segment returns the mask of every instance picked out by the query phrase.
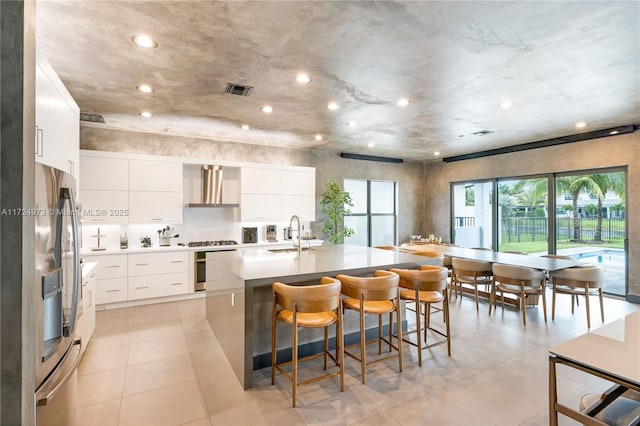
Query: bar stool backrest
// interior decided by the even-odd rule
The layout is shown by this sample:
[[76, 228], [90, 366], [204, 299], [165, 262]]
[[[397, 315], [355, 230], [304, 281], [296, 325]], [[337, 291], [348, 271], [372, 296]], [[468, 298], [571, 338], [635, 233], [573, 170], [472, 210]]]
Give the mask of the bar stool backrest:
[[388, 271], [379, 270], [374, 272], [374, 277], [357, 277], [345, 275], [339, 275], [336, 277], [342, 284], [342, 294], [355, 299], [362, 299], [370, 301], [384, 301], [394, 299], [398, 297], [398, 292], [399, 276], [395, 273]]
[[278, 282], [275, 282], [272, 287], [274, 296], [277, 304], [287, 310], [303, 313], [313, 313], [330, 311], [338, 308], [340, 304], [341, 285], [340, 281], [334, 278], [326, 277], [322, 277], [319, 285], [289, 285]]
[[399, 283], [400, 287], [412, 290], [425, 291], [442, 291], [447, 289], [447, 282], [448, 272], [447, 268], [433, 265], [422, 265], [419, 270], [395, 269], [391, 269], [391, 272], [395, 272], [399, 275], [400, 279]]

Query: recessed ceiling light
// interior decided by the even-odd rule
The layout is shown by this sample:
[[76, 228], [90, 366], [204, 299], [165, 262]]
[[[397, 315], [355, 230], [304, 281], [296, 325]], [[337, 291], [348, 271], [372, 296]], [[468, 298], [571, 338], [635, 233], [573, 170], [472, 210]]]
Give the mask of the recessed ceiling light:
[[587, 126], [587, 124], [588, 123], [580, 121], [582, 122], [577, 122], [575, 125], [576, 128], [583, 128]]
[[273, 110], [272, 106], [266, 105], [261, 108], [262, 112], [269, 113], [271, 113]]
[[376, 145], [372, 142], [369, 142], [367, 146], [370, 148], [374, 147]]
[[296, 78], [296, 80], [298, 83], [305, 84], [310, 82], [311, 80], [310, 76], [308, 74], [304, 73], [299, 73]]
[[158, 46], [157, 42], [151, 38], [145, 35], [136, 35], [131, 38], [131, 39], [136, 45], [147, 48], [154, 48]]
[[327, 107], [330, 110], [335, 110], [339, 108], [337, 104], [338, 103], [332, 102], [330, 102]]
[[314, 139], [317, 141], [321, 141], [323, 138], [323, 136], [319, 134], [315, 135]]
[[145, 118], [149, 118], [153, 116], [153, 114], [151, 112], [147, 111], [142, 111], [141, 113], [140, 111], [140, 116], [141, 116]]
[[243, 130], [249, 130], [250, 128], [250, 126], [246, 124], [243, 124], [239, 127]]
[[142, 84], [138, 86], [137, 85], [137, 89], [142, 92], [145, 93], [150, 93], [154, 91], [154, 90], [150, 85], [146, 84]]
[[608, 134], [612, 135], [615, 135], [619, 133], [619, 131], [615, 130], [613, 131], [612, 131]]
[[433, 155], [436, 156], [440, 156], [440, 152], [439, 151], [435, 151]]
[[500, 108], [504, 109], [508, 109], [512, 107], [513, 106], [513, 102], [510, 100], [505, 100], [501, 102], [500, 107]]
[[397, 103], [398, 106], [403, 107], [407, 106], [409, 103], [408, 99], [404, 98], [402, 98], [398, 100]]
[[345, 124], [349, 127], [353, 127], [357, 126], [357, 122], [355, 121], [349, 121]]

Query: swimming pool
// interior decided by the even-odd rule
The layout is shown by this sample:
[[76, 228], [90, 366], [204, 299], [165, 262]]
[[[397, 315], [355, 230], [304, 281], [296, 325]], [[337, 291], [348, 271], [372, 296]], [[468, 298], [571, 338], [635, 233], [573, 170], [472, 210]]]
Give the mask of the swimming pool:
[[624, 250], [608, 249], [601, 250], [595, 251], [590, 252], [578, 253], [571, 255], [577, 260], [583, 262], [589, 262], [603, 264], [619, 264], [624, 265], [626, 257]]

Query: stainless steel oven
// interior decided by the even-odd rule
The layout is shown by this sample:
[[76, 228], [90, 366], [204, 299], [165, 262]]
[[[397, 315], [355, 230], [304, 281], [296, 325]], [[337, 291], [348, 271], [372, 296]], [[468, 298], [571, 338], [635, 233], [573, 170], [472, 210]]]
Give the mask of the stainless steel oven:
[[[199, 291], [206, 290], [206, 252], [227, 251], [232, 251], [237, 249], [227, 246], [233, 246], [239, 244], [234, 240], [216, 240], [214, 241], [200, 241], [187, 243], [189, 247], [207, 247], [201, 251], [196, 251], [194, 256], [195, 260], [194, 277], [195, 281], [194, 286], [195, 291]], [[212, 249], [208, 249], [208, 247], [212, 247]]]

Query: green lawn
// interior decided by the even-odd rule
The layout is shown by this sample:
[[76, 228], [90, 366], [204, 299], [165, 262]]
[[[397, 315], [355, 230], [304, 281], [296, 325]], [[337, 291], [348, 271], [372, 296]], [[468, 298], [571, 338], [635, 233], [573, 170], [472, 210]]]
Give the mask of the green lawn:
[[[510, 242], [512, 243], [504, 242], [499, 246], [500, 251], [523, 251], [528, 253], [543, 252], [547, 251], [547, 241], [523, 241], [521, 242]], [[577, 247], [594, 247], [594, 246], [606, 248], [611, 248], [624, 249], [624, 244], [620, 241], [611, 242], [607, 241], [601, 244], [566, 242], [557, 242], [557, 248], [558, 250]]]

